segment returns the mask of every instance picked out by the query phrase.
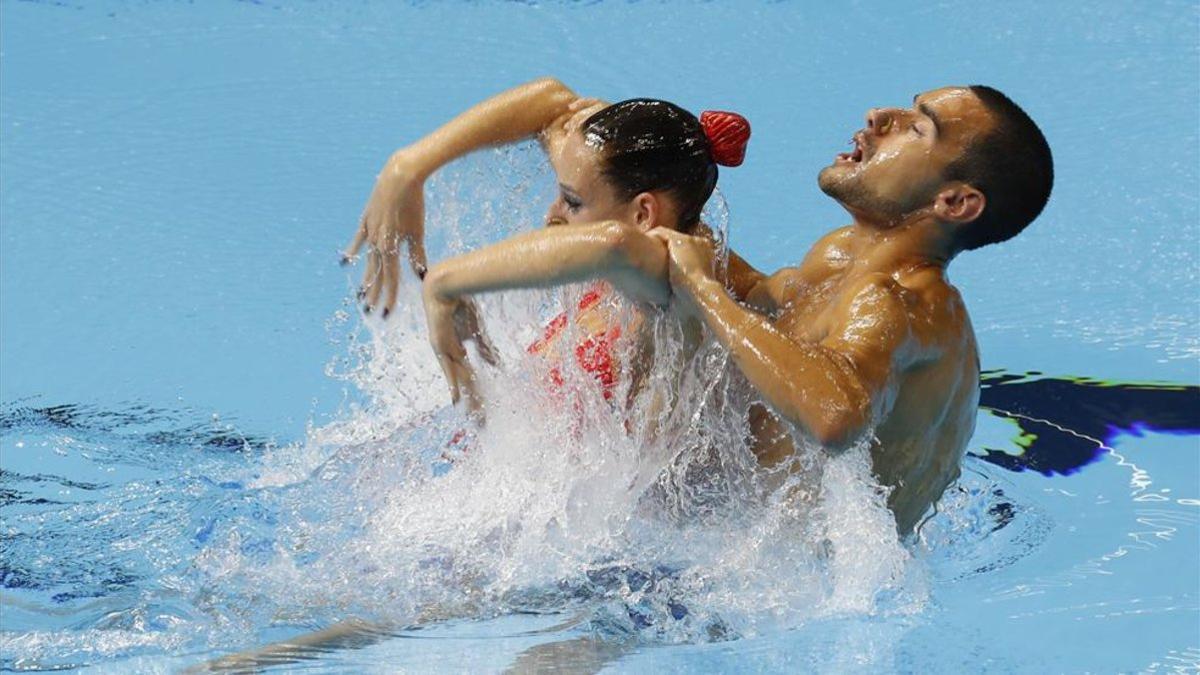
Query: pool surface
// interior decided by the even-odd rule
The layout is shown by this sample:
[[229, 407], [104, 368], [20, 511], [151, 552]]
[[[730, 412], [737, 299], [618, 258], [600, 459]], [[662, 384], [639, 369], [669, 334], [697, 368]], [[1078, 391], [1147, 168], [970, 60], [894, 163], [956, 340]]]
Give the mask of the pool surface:
[[[329, 648], [290, 651], [276, 667], [342, 671], [789, 672], [1195, 672], [1200, 664], [1200, 6], [1196, 2], [899, 6], [894, 3], [524, 3], [6, 2], [0, 4], [0, 668], [173, 671], [355, 619], [382, 625]], [[897, 542], [858, 454], [823, 464], [817, 510], [792, 522], [767, 507], [740, 465], [721, 466], [730, 482], [688, 493], [674, 521], [603, 486], [654, 480], [654, 451], [608, 435], [575, 442], [543, 422], [517, 374], [495, 375], [500, 419], [464, 458], [444, 445], [459, 427], [424, 341], [414, 279], [407, 277], [400, 310], [386, 324], [359, 316], [352, 299], [359, 272], [336, 265], [379, 167], [391, 151], [488, 95], [545, 74], [609, 101], [644, 95], [745, 114], [755, 127], [745, 165], [720, 176], [727, 212], [714, 205], [735, 249], [762, 270], [796, 263], [816, 238], [849, 219], [816, 188], [816, 177], [873, 106], [906, 104], [915, 93], [951, 83], [986, 83], [1007, 92], [1041, 124], [1055, 154], [1057, 182], [1047, 211], [1018, 239], [964, 255], [949, 268], [971, 311], [985, 372], [978, 424], [960, 478], [913, 540]], [[536, 149], [526, 146], [474, 155], [438, 174], [428, 188], [431, 258], [538, 225], [552, 186]], [[509, 355], [529, 340], [554, 295], [506, 294], [484, 306]]]

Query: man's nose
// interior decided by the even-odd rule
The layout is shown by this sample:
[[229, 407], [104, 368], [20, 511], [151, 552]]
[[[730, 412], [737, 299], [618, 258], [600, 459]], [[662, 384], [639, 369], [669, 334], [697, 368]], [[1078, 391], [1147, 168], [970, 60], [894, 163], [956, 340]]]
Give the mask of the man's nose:
[[883, 135], [889, 132], [894, 120], [892, 112], [886, 109], [879, 109], [875, 108], [868, 111], [866, 118], [866, 122], [868, 130], [877, 135]]

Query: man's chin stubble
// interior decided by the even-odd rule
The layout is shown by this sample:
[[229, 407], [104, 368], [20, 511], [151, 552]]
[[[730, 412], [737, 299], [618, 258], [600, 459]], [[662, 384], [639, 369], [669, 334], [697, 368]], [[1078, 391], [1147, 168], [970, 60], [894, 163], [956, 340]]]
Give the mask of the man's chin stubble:
[[905, 211], [902, 205], [886, 201], [866, 191], [853, 175], [836, 175], [832, 167], [827, 167], [818, 175], [818, 184], [821, 191], [841, 204], [847, 209], [875, 216], [881, 222], [895, 222], [902, 218]]

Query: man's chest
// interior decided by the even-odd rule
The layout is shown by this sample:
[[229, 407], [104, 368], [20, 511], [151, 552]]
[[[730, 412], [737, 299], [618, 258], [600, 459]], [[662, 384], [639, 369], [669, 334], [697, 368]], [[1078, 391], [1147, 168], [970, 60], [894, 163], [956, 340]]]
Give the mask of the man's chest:
[[771, 317], [774, 327], [791, 337], [816, 342], [823, 340], [839, 324], [848, 291], [854, 286], [854, 279], [843, 271], [831, 271], [815, 277], [811, 274], [805, 275], [798, 272], [770, 279], [754, 302], [755, 308]]

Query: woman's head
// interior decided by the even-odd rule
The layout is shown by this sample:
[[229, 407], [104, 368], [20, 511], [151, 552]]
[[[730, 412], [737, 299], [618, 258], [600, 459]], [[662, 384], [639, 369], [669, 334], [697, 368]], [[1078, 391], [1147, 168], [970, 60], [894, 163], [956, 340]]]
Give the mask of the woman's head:
[[583, 112], [588, 116], [569, 133], [554, 161], [561, 193], [548, 214], [548, 220], [560, 223], [592, 222], [611, 219], [649, 227], [662, 226], [688, 231], [698, 223], [701, 210], [715, 188], [718, 176], [717, 161], [729, 165], [740, 164], [750, 129], [744, 118], [730, 113], [703, 113], [702, 120], [670, 102], [648, 99], [634, 99]]

